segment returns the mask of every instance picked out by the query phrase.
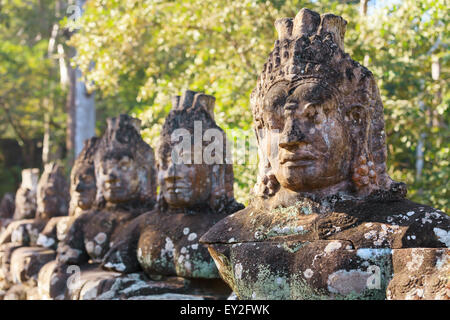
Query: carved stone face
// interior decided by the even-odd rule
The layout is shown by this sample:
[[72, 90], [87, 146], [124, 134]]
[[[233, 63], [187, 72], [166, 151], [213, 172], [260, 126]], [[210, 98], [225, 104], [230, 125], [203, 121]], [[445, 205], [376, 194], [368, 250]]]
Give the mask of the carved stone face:
[[16, 218], [20, 219], [21, 218], [33, 218], [36, 210], [36, 194], [33, 190], [26, 188], [18, 188], [16, 195]]
[[97, 179], [99, 180], [98, 187], [102, 189], [103, 196], [107, 202], [116, 203], [125, 202], [133, 199], [139, 197], [139, 181], [137, 165], [130, 153], [121, 153], [118, 152], [111, 156], [107, 154], [99, 164], [99, 171]]
[[274, 174], [282, 187], [296, 192], [320, 190], [337, 184], [348, 178], [351, 158], [350, 138], [339, 110], [336, 98], [332, 95], [331, 91], [317, 83], [303, 83], [293, 88], [286, 82], [278, 82], [268, 91], [264, 99], [264, 125], [266, 132], [265, 138], [262, 142]]
[[171, 208], [183, 208], [192, 206], [196, 204], [203, 203], [209, 199], [211, 192], [210, 166], [205, 164], [174, 164], [169, 156], [167, 160], [158, 173], [158, 177], [162, 195]]
[[61, 210], [60, 205], [61, 205], [60, 200], [61, 196], [56, 184], [53, 179], [49, 179], [48, 183], [39, 185], [37, 193], [38, 197], [38, 211], [41, 213], [42, 217], [50, 217], [59, 215]]
[[71, 187], [71, 198], [74, 203], [80, 208], [84, 210], [89, 209], [92, 205], [95, 199], [96, 193], [96, 185], [95, 174], [93, 166], [83, 166], [78, 169], [74, 176]]

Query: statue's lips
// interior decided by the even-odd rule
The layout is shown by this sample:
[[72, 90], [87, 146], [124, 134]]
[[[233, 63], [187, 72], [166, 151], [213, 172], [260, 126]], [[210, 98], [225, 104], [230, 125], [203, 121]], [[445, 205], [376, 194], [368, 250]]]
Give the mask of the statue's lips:
[[123, 187], [119, 184], [114, 184], [106, 183], [105, 185], [105, 189], [108, 191], [119, 191], [123, 189]]
[[177, 193], [181, 191], [187, 190], [191, 188], [186, 184], [178, 183], [174, 184], [172, 184], [166, 185], [166, 189], [168, 192]]
[[317, 158], [315, 155], [308, 151], [303, 151], [303, 150], [298, 152], [289, 154], [282, 155], [280, 162], [280, 164], [290, 166], [304, 166], [309, 165], [314, 162]]

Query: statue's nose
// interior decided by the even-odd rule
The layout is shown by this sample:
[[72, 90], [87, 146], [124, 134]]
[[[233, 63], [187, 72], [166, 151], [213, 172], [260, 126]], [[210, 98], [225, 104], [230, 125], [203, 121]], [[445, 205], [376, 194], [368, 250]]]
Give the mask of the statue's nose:
[[300, 143], [305, 140], [305, 134], [301, 131], [301, 127], [298, 121], [299, 120], [288, 118], [286, 123], [285, 124], [284, 129], [281, 135], [279, 143], [279, 146], [283, 148], [288, 149], [292, 148], [296, 146]]

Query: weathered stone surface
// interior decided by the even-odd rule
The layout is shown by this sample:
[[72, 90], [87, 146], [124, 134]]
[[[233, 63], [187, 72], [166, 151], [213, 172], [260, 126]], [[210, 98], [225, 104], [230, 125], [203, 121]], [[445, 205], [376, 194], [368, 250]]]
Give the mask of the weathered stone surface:
[[[216, 124], [213, 117], [214, 97], [187, 90], [182, 97], [173, 97], [173, 107], [164, 124], [157, 155], [158, 178], [161, 189], [157, 206], [154, 210], [143, 215], [133, 221], [122, 231], [105, 257], [102, 264], [104, 268], [126, 273], [131, 273], [143, 270], [148, 277], [154, 281], [146, 294], [157, 294], [159, 280], [169, 277], [182, 277], [191, 279], [191, 285], [182, 289], [187, 293], [191, 294], [200, 287], [192, 284], [193, 279], [205, 279], [200, 286], [212, 288], [197, 292], [203, 296], [214, 292], [226, 298], [230, 291], [222, 285], [216, 267], [205, 246], [198, 243], [199, 238], [213, 225], [221, 219], [243, 207], [234, 200], [233, 191], [233, 175], [232, 166], [225, 163], [226, 147], [226, 138], [224, 132]], [[208, 130], [217, 134], [216, 141], [221, 141], [215, 155], [224, 161], [208, 164], [204, 162], [192, 164], [196, 153], [202, 155], [207, 143], [201, 141], [196, 147], [194, 138], [196, 125], [201, 130], [198, 134], [202, 136]], [[170, 138], [178, 132], [187, 134], [187, 149], [177, 150], [179, 141]], [[174, 160], [174, 153], [179, 158]]]
[[84, 147], [75, 161], [71, 171], [70, 196], [69, 210], [68, 215], [58, 217], [54, 217], [49, 220], [44, 229], [40, 232], [37, 245], [42, 247], [56, 249], [57, 243], [64, 239], [69, 227], [76, 217], [89, 211], [94, 203], [96, 195], [96, 181], [94, 163], [94, 156], [97, 149], [98, 142], [98, 138], [94, 137], [84, 141]]
[[[48, 262], [44, 265], [43, 265], [39, 271], [38, 276], [37, 286], [39, 299], [42, 300], [51, 300], [52, 296], [50, 290], [50, 286], [52, 279], [53, 274], [54, 276], [54, 271], [56, 267], [56, 260], [51, 260], [53, 261]], [[58, 294], [54, 294], [53, 297], [59, 296], [58, 295]], [[58, 291], [63, 291], [63, 288]], [[59, 288], [53, 288], [55, 289], [53, 290], [57, 289]]]
[[26, 282], [30, 280], [33, 284], [37, 284], [38, 274], [42, 266], [43, 266], [48, 262], [54, 259], [56, 255], [55, 251], [49, 249], [33, 247], [21, 247], [14, 250], [11, 256], [10, 269], [11, 277], [13, 282], [17, 284]]
[[0, 228], [2, 227], [2, 223], [1, 221], [6, 220], [12, 219], [14, 214], [15, 209], [14, 194], [10, 193], [5, 193], [0, 203]]
[[[67, 195], [68, 189], [63, 172], [62, 167], [55, 163], [51, 163], [46, 165], [44, 172], [38, 183], [37, 192], [38, 205], [34, 219], [26, 219], [16, 220], [10, 223], [7, 228], [0, 236], [0, 260], [3, 277], [5, 281], [11, 284], [26, 284], [26, 286], [19, 288], [28, 288], [30, 297], [35, 297], [36, 290], [32, 290], [36, 285], [39, 269], [47, 262], [55, 258], [55, 251], [37, 247], [23, 247], [37, 244], [39, 237], [39, 232], [44, 228], [51, 217], [67, 214]], [[7, 293], [5, 298], [16, 296], [23, 297], [13, 289], [11, 294]]]
[[[232, 245], [214, 245], [211, 253], [219, 263], [219, 269], [224, 279], [233, 284], [233, 291], [238, 292], [240, 299], [264, 299], [268, 297], [275, 299], [298, 299], [302, 300], [321, 299], [382, 299], [391, 276], [392, 265], [390, 257], [390, 249], [363, 249], [355, 250], [349, 241], [336, 240], [332, 241], [319, 240], [315, 241], [283, 241], [237, 243]], [[379, 272], [380, 281], [376, 284], [374, 270]]]
[[[140, 138], [140, 121], [125, 115], [109, 119], [107, 130], [100, 140], [88, 143], [79, 158], [81, 162], [72, 170], [71, 199], [70, 217], [56, 221], [52, 226], [48, 225], [49, 231], [41, 233], [42, 243], [48, 242], [49, 238], [56, 237], [59, 242], [56, 261], [45, 265], [39, 275], [39, 293], [42, 297], [57, 299], [82, 299], [85, 292], [97, 286], [101, 279], [115, 277], [120, 274], [100, 270], [90, 262], [100, 262], [117, 233], [133, 219], [152, 208], [156, 199], [156, 176], [153, 150]], [[75, 287], [69, 284], [73, 282], [73, 277], [78, 277], [79, 283]]]
[[[448, 239], [450, 220], [446, 214], [433, 208], [406, 200], [406, 186], [391, 179], [386, 172], [386, 152], [382, 102], [372, 73], [349, 57], [344, 51], [345, 20], [331, 14], [322, 15], [303, 8], [294, 19], [281, 19], [275, 22], [279, 37], [251, 96], [252, 109], [255, 121], [260, 160], [259, 175], [249, 207], [225, 218], [213, 227], [199, 241], [207, 244], [222, 277], [241, 299], [385, 299], [388, 286], [388, 298], [403, 299], [412, 294], [411, 283], [416, 281], [423, 292], [430, 292], [427, 297], [444, 297], [441, 275], [447, 270], [448, 260], [439, 258], [450, 244]], [[420, 256], [426, 261], [428, 280], [412, 280], [400, 261], [412, 261], [419, 258], [407, 257], [409, 250], [430, 250]], [[417, 271], [417, 279], [422, 271]]]
[[3, 300], [26, 300], [27, 298], [27, 291], [30, 289], [24, 284], [17, 284], [13, 286], [4, 294]]
[[[67, 216], [67, 207], [66, 196], [60, 193], [68, 191], [60, 167], [52, 164], [46, 167], [47, 172], [43, 174], [40, 182], [41, 190], [40, 197], [42, 204], [40, 208], [43, 214], [34, 219], [14, 221], [9, 226], [7, 232], [3, 236], [3, 240], [14, 244], [11, 250], [6, 250], [5, 263], [2, 267], [8, 276], [9, 281], [16, 283], [27, 283], [27, 299], [41, 297], [45, 299], [49, 296], [40, 293], [36, 286], [40, 269], [56, 256], [55, 250], [59, 240], [63, 239], [72, 220], [91, 206], [95, 198], [96, 191], [93, 158], [98, 138], [93, 138], [86, 141], [84, 148], [76, 160], [71, 175], [71, 191], [72, 200], [69, 212], [71, 216]], [[37, 247], [18, 247], [31, 244]], [[91, 185], [94, 180], [94, 186]]]
[[154, 164], [154, 154], [152, 148], [143, 141], [139, 133], [140, 121], [125, 115], [121, 115], [116, 118], [108, 119], [108, 127], [105, 133], [98, 143], [98, 148], [94, 156], [94, 160], [97, 189], [97, 199], [92, 209], [76, 218], [71, 225], [66, 237], [58, 248], [58, 258], [59, 263], [76, 264], [82, 264], [91, 259], [95, 262], [101, 261], [116, 233], [130, 221], [142, 213], [152, 208], [155, 201], [156, 183]]
[[450, 300], [450, 250], [445, 248], [444, 249], [428, 248], [410, 248], [406, 249], [394, 249], [392, 254], [394, 278], [389, 284], [387, 291], [387, 298], [391, 300], [403, 299], [414, 300], [437, 300]]
[[22, 170], [22, 180], [21, 185], [16, 193], [15, 205], [14, 220], [27, 219], [34, 218], [37, 206], [37, 202], [36, 198], [37, 188], [39, 177], [39, 169], [36, 168], [32, 169], [26, 169]]
[[11, 284], [12, 282], [11, 271], [10, 273], [11, 259], [12, 253], [17, 249], [21, 247], [22, 246], [15, 243], [10, 243], [12, 242], [8, 243], [7, 243], [0, 245], [0, 278], [2, 278], [6, 283], [5, 285], [8, 286], [7, 284]]
[[61, 166], [55, 163], [50, 163], [45, 166], [45, 169], [39, 181], [37, 188], [37, 210], [34, 219], [27, 219], [15, 220], [9, 224], [6, 230], [0, 236], [0, 244], [6, 243], [11, 241], [23, 245], [35, 245], [38, 239], [39, 232], [43, 230], [50, 218], [58, 216], [67, 215], [68, 195], [68, 189], [66, 180]]

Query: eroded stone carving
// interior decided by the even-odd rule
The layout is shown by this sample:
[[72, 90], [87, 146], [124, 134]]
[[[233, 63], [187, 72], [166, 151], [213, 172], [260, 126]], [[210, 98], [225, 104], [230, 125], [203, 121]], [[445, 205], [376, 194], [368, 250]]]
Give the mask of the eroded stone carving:
[[[96, 267], [96, 263], [100, 262], [114, 240], [115, 235], [133, 219], [152, 208], [156, 200], [156, 174], [154, 160], [154, 153], [151, 147], [144, 142], [140, 135], [140, 121], [126, 115], [121, 115], [115, 118], [108, 119], [108, 125], [106, 131], [98, 143], [94, 156], [95, 178], [97, 188], [95, 202], [91, 209], [77, 216], [71, 224], [66, 236], [59, 244], [57, 257], [53, 267], [55, 271], [50, 276], [53, 288], [50, 288], [50, 296], [61, 299], [66, 294], [73, 298], [76, 292], [68, 291], [66, 282], [71, 273], [66, 270], [71, 265], [75, 265], [81, 268], [82, 273]], [[79, 208], [92, 196], [89, 192], [89, 196], [77, 197]], [[92, 272], [102, 272], [97, 270], [85, 274], [86, 279], [91, 278]]]
[[[37, 201], [37, 209], [34, 217], [29, 219], [23, 219], [15, 220], [10, 223], [5, 231], [0, 238], [0, 244], [11, 242], [21, 245], [35, 245], [39, 234], [45, 226], [52, 217], [67, 215], [68, 203], [68, 188], [62, 165], [53, 162], [45, 165], [44, 171], [38, 183], [36, 195]], [[22, 214], [24, 211], [20, 207], [17, 211], [17, 206], [21, 207], [21, 205], [17, 203], [15, 214], [18, 213]], [[31, 210], [24, 210], [30, 213]]]
[[15, 198], [14, 194], [10, 193], [5, 193], [0, 203], [0, 233], [6, 225], [12, 220], [14, 214], [15, 208]]
[[[54, 251], [43, 248], [25, 247], [28, 246], [35, 246], [37, 242], [39, 234], [43, 229], [52, 217], [56, 217], [67, 215], [68, 203], [68, 188], [62, 165], [55, 163], [50, 163], [45, 166], [44, 171], [37, 185], [37, 190], [36, 194], [37, 202], [37, 207], [35, 215], [33, 219], [25, 219], [15, 220], [9, 224], [6, 230], [2, 234], [0, 238], [0, 259], [2, 284], [7, 290], [13, 283], [19, 287], [13, 286], [10, 290], [16, 292], [26, 288], [31, 289], [37, 280], [37, 273], [42, 265], [56, 257]], [[30, 282], [31, 286], [27, 284], [24, 282]]]
[[[174, 97], [172, 109], [165, 121], [157, 154], [158, 176], [160, 191], [157, 207], [152, 211], [145, 214], [134, 220], [119, 236], [103, 261], [103, 266], [108, 269], [125, 273], [139, 272], [142, 268], [151, 281], [141, 282], [144, 288], [138, 295], [153, 295], [166, 292], [198, 294], [213, 293], [223, 296], [229, 294], [229, 290], [220, 280], [216, 267], [205, 246], [198, 243], [199, 238], [213, 225], [221, 219], [244, 207], [235, 201], [233, 193], [233, 176], [232, 165], [222, 162], [206, 164], [204, 160], [200, 163], [193, 164], [196, 154], [204, 154], [204, 150], [212, 142], [204, 141], [195, 147], [194, 138], [195, 127], [202, 127], [198, 133], [203, 137], [205, 132], [213, 130], [220, 145], [215, 152], [221, 152], [221, 159], [225, 160], [226, 150], [226, 135], [216, 124], [213, 117], [214, 97], [187, 90], [182, 97]], [[187, 134], [189, 148], [181, 150], [177, 149], [180, 145], [179, 137], [174, 139], [177, 132]], [[186, 278], [181, 282], [174, 277]], [[103, 292], [100, 298], [108, 294]], [[191, 164], [187, 160], [190, 156]], [[108, 285], [112, 288], [118, 286]]]
[[22, 182], [19, 188], [16, 193], [14, 220], [26, 219], [30, 219], [34, 218], [37, 206], [36, 198], [37, 186], [39, 178], [39, 169], [35, 168], [33, 169], [26, 169], [22, 170]]
[[56, 249], [57, 242], [64, 239], [69, 227], [76, 217], [83, 213], [89, 211], [94, 203], [96, 195], [96, 183], [94, 163], [94, 155], [97, 148], [98, 138], [94, 137], [85, 141], [84, 147], [75, 161], [71, 171], [70, 196], [69, 210], [67, 215], [51, 218], [39, 235], [37, 245], [42, 247]]
[[[260, 158], [260, 173], [254, 190], [255, 196], [248, 207], [222, 220], [203, 236], [200, 242], [207, 243], [222, 276], [241, 299], [386, 299], [386, 289], [393, 275], [404, 272], [395, 261], [398, 255], [411, 248], [436, 248], [429, 255], [438, 255], [436, 250], [448, 252], [449, 217], [435, 209], [406, 200], [406, 185], [391, 180], [386, 171], [386, 151], [382, 102], [372, 73], [344, 52], [344, 36], [347, 22], [343, 18], [330, 14], [321, 15], [308, 9], [302, 9], [294, 19], [279, 19], [275, 23], [279, 36], [251, 96], [251, 104], [255, 122]], [[439, 279], [440, 286], [424, 288], [428, 297], [445, 297], [442, 293], [448, 281], [440, 270], [444, 263], [438, 264], [436, 259], [428, 259], [429, 272]], [[396, 295], [403, 282], [393, 279], [388, 298], [402, 298], [406, 295]]]

